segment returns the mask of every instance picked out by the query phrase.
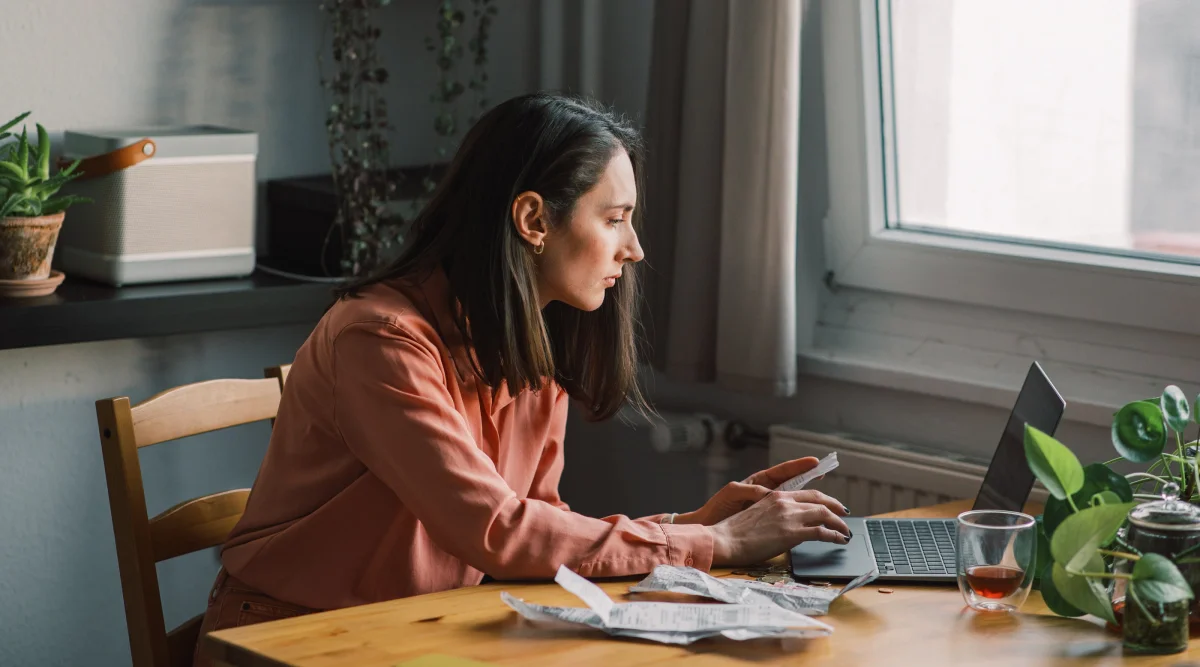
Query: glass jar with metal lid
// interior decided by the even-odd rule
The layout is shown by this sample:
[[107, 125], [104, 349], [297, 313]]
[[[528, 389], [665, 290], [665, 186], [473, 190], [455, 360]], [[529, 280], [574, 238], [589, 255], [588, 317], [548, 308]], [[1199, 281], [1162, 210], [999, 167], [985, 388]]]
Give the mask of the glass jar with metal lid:
[[[1179, 498], [1179, 486], [1169, 482], [1163, 489], [1161, 500], [1146, 502], [1135, 507], [1128, 513], [1128, 525], [1119, 533], [1123, 546], [1139, 554], [1157, 553], [1174, 561], [1186, 561], [1188, 555], [1197, 558], [1197, 563], [1177, 562], [1177, 566], [1195, 594], [1200, 593], [1200, 508]], [[1113, 596], [1114, 608], [1123, 621], [1126, 649], [1149, 653], [1172, 653], [1186, 649], [1189, 634], [1200, 634], [1200, 609], [1195, 600], [1171, 604], [1130, 604], [1127, 600], [1125, 581], [1117, 579]], [[1128, 560], [1120, 559], [1115, 564], [1116, 571], [1128, 573], [1134, 564]]]

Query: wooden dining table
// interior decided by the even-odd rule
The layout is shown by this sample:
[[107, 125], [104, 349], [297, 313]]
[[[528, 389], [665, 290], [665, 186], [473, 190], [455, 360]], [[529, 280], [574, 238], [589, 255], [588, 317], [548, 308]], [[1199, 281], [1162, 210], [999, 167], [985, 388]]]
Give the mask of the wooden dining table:
[[[1200, 641], [1186, 653], [1162, 656], [1128, 656], [1123, 654], [1120, 636], [1093, 618], [1062, 618], [1051, 613], [1035, 590], [1017, 613], [988, 613], [969, 610], [956, 586], [873, 583], [850, 592], [835, 601], [822, 620], [835, 628], [831, 636], [814, 639], [704, 640], [688, 646], [666, 645], [640, 640], [613, 638], [599, 631], [549, 628], [524, 620], [500, 601], [501, 590], [536, 604], [580, 607], [583, 603], [553, 582], [498, 582], [215, 632], [205, 638], [218, 664], [239, 667], [455, 667], [498, 665], [568, 665], [572, 667], [626, 665], [812, 665], [846, 666], [1053, 665], [1138, 665], [1200, 667]], [[891, 517], [949, 518], [968, 508], [967, 500], [883, 515]], [[627, 591], [640, 577], [597, 581], [616, 602], [648, 598]], [[712, 571], [717, 577], [740, 577], [727, 568]], [[678, 595], [683, 602], [701, 600]]]

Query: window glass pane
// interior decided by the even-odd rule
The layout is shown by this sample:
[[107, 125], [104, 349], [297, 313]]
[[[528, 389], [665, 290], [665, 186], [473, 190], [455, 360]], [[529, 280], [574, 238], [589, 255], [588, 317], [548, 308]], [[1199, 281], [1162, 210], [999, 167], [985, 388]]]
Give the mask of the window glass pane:
[[881, 60], [894, 135], [888, 167], [895, 170], [891, 227], [920, 228], [1059, 245], [1081, 245], [1121, 252], [1166, 254], [1179, 259], [1200, 255], [1200, 0], [878, 0], [884, 5], [881, 45], [891, 47]]

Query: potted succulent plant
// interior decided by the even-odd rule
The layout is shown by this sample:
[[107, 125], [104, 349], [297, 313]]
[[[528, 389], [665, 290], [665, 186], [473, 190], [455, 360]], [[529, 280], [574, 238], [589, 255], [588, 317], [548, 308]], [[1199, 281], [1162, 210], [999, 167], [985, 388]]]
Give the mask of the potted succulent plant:
[[56, 242], [67, 207], [87, 199], [73, 195], [57, 196], [58, 192], [63, 185], [77, 176], [75, 172], [78, 161], [52, 174], [48, 134], [42, 124], [37, 124], [37, 145], [31, 146], [24, 126], [17, 140], [10, 140], [15, 134], [9, 131], [30, 115], [27, 111], [0, 127], [0, 149], [0, 290], [9, 296], [45, 294], [51, 292], [61, 280], [61, 274], [52, 279], [50, 266]]

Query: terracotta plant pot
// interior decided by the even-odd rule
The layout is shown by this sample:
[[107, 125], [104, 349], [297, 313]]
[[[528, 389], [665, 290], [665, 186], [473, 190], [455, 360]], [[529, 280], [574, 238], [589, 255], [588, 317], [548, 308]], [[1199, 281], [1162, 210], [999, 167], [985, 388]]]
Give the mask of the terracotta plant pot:
[[49, 277], [51, 272], [51, 262], [57, 239], [65, 215], [64, 211], [52, 215], [37, 217], [9, 217], [0, 219], [0, 280], [43, 280]]

